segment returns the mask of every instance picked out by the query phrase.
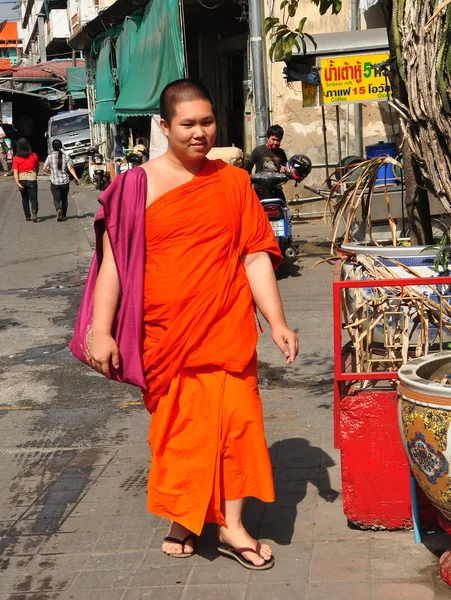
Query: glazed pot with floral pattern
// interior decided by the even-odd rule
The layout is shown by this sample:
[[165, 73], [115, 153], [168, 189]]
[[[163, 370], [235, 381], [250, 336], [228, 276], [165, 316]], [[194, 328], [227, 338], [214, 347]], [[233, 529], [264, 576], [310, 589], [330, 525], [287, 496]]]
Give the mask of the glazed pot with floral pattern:
[[[412, 471], [418, 484], [434, 506], [439, 510], [440, 523], [447, 533], [451, 532], [451, 352], [443, 352], [415, 359], [402, 366], [398, 372], [400, 381], [398, 389], [399, 399], [399, 423], [402, 440]], [[450, 552], [448, 551], [441, 558], [441, 577], [451, 585], [451, 571]], [[445, 558], [449, 561], [449, 571], [444, 571]]]
[[447, 519], [451, 520], [451, 352], [443, 352], [412, 360], [400, 368], [399, 373], [400, 382], [398, 392], [400, 397], [399, 408], [399, 421], [402, 440], [414, 475], [419, 485], [433, 504]]

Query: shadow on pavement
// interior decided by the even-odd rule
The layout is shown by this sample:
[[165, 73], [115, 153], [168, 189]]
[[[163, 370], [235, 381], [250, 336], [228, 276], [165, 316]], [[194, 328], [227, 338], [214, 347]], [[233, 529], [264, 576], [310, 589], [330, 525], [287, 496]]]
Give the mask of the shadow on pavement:
[[[309, 441], [303, 438], [291, 438], [274, 443], [269, 449], [273, 469], [276, 497], [276, 501], [268, 505], [254, 498], [248, 498], [245, 503], [243, 522], [249, 533], [257, 539], [269, 539], [280, 545], [288, 545], [292, 542], [295, 531], [303, 537], [305, 531], [314, 526], [316, 512], [317, 494], [307, 490], [309, 483], [316, 487], [321, 498], [330, 503], [335, 502], [339, 496], [338, 492], [332, 489], [327, 469], [335, 465], [334, 460], [319, 447], [311, 445]], [[216, 526], [208, 523], [204, 528], [198, 552], [201, 556], [209, 560], [213, 560], [218, 557]]]

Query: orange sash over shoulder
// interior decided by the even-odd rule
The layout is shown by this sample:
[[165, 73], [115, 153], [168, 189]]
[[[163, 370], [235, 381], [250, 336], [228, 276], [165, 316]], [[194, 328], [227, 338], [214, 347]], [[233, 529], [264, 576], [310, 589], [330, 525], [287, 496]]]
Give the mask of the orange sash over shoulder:
[[275, 267], [281, 262], [282, 258], [270, 224], [252, 187], [247, 173], [220, 160], [207, 161], [190, 182], [160, 197], [146, 212], [146, 260], [144, 286], [144, 367], [148, 388], [144, 401], [149, 411], [153, 413], [159, 400], [182, 367], [202, 367], [215, 366], [230, 372], [242, 373], [256, 353], [257, 333], [254, 305], [243, 262], [243, 256], [262, 251], [269, 253]]

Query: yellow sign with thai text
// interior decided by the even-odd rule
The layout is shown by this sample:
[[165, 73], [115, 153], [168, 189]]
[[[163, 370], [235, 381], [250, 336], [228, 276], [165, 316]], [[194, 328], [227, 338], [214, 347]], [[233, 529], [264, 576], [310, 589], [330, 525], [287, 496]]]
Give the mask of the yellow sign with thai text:
[[386, 65], [389, 55], [388, 53], [357, 55], [342, 57], [332, 57], [320, 59], [320, 79], [321, 83], [320, 96], [320, 103], [323, 105], [345, 103], [350, 103], [374, 101], [385, 101], [390, 98], [391, 90], [387, 74], [388, 65]]

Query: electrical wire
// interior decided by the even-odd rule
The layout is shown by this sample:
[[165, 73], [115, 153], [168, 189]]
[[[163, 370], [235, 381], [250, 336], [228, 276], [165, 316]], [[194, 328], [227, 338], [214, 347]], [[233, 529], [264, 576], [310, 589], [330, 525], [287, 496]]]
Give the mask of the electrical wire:
[[202, 0], [198, 0], [200, 5], [205, 8], [211, 10], [217, 9], [218, 8], [222, 5], [229, 1], [230, 0], [223, 0], [212, 6], [209, 6], [205, 4], [204, 3]]

